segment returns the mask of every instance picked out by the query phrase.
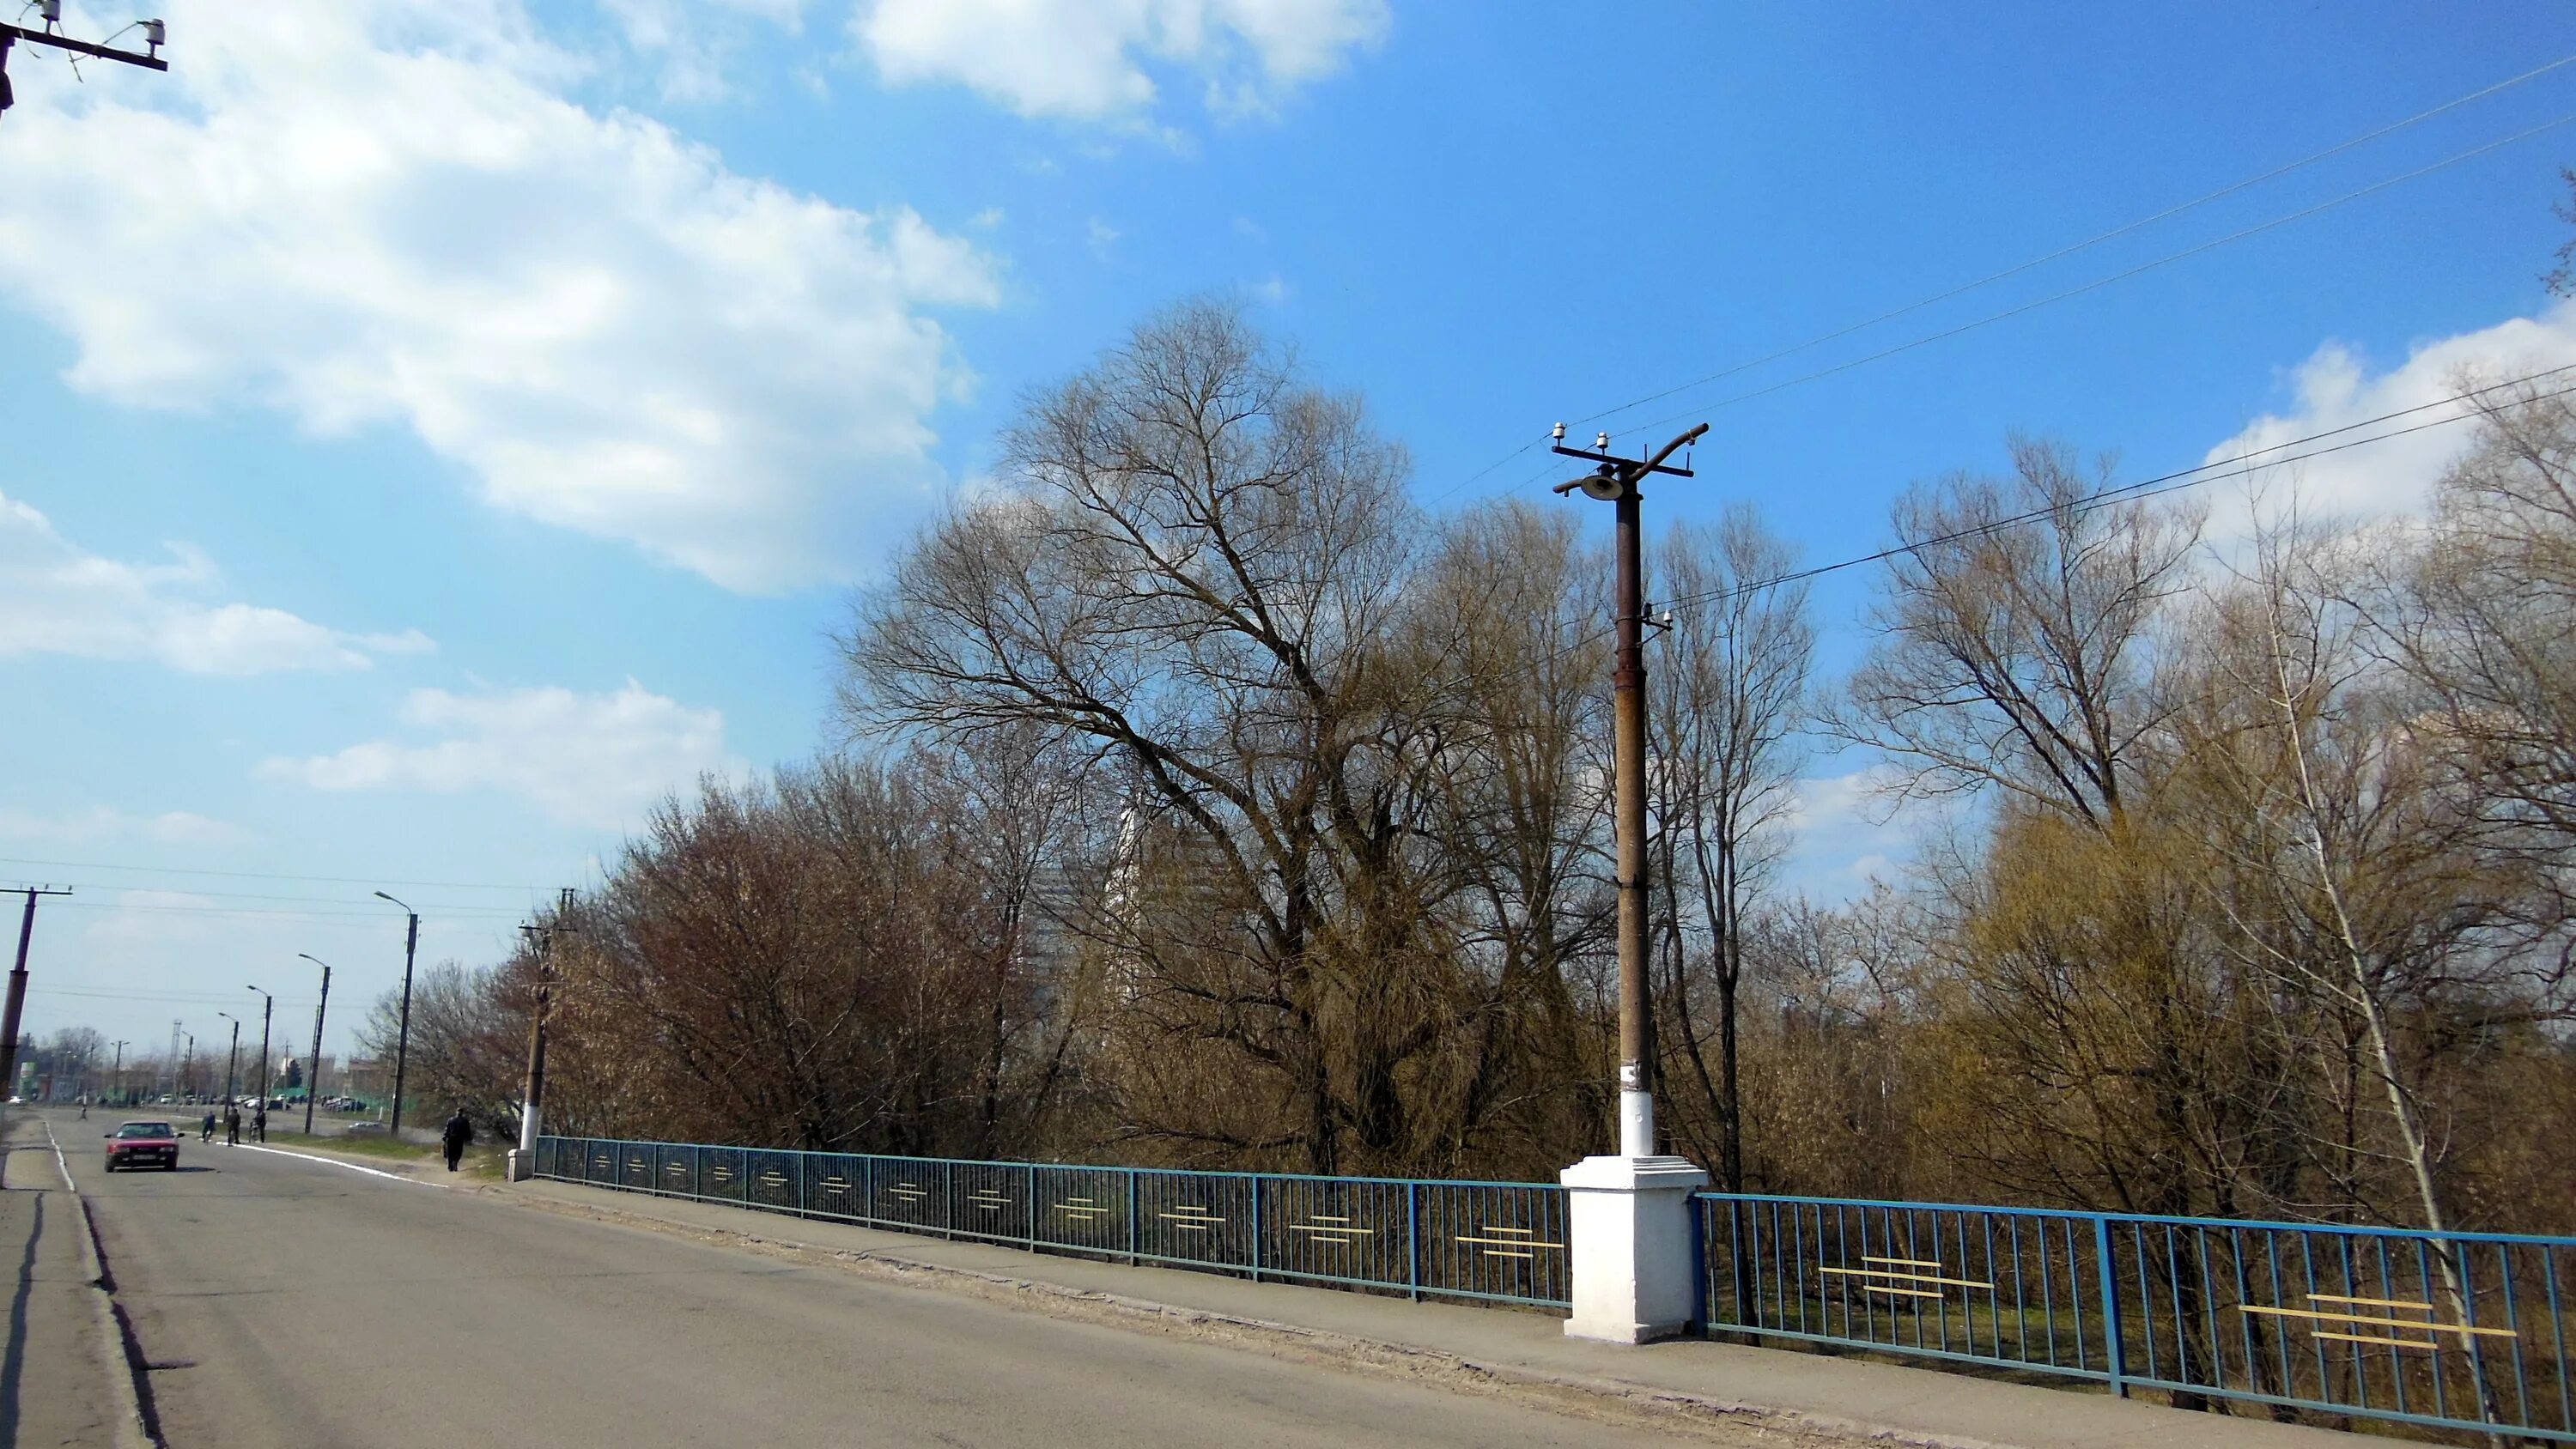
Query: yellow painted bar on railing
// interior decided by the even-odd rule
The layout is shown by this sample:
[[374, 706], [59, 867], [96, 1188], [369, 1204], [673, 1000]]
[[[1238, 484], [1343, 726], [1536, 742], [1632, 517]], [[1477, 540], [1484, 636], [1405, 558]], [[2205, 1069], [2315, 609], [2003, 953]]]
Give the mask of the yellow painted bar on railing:
[[2440, 1348], [2437, 1342], [2407, 1339], [2396, 1339], [2367, 1335], [2352, 1334], [2323, 1330], [2312, 1330], [2313, 1338], [2353, 1342], [2363, 1344], [2436, 1351]]
[[2312, 1310], [2258, 1305], [2239, 1305], [2239, 1312], [2304, 1319], [2321, 1322], [2400, 1328], [2439, 1333], [2451, 1333], [2466, 1337], [2471, 1335], [2519, 1339], [2518, 1330], [2473, 1325], [2387, 1318], [2344, 1312]]
[[1860, 1260], [1864, 1262], [1938, 1268], [1944, 1265], [1940, 1260], [1923, 1260], [1907, 1258], [1868, 1255], [1863, 1254]]
[[1909, 1273], [1886, 1269], [1854, 1269], [1826, 1266], [1816, 1269], [1820, 1274], [1857, 1277], [1875, 1280], [1884, 1279], [1941, 1284], [1991, 1290], [1994, 1285], [1990, 1282], [1944, 1277], [1940, 1275]]

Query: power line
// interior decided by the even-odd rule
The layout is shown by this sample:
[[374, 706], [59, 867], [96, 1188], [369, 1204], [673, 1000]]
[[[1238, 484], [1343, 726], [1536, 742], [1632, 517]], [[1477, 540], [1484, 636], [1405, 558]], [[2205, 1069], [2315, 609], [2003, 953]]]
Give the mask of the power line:
[[[276, 918], [281, 919], [360, 919], [384, 921], [395, 918], [382, 911], [329, 911], [186, 905], [182, 904], [82, 902], [67, 904], [60, 909]], [[476, 908], [470, 911], [449, 910], [442, 913], [445, 918], [499, 923], [516, 919], [524, 913], [508, 909]]]
[[2275, 179], [2572, 64], [2576, 64], [2574, 53], [2281, 165], [1999, 271], [1781, 349], [1730, 366], [1697, 379], [1636, 398], [1577, 420], [1585, 426], [1636, 407], [1811, 349], [2038, 268]]
[[[2063, 302], [2217, 248], [2261, 234], [2516, 143], [2575, 121], [2576, 113], [2567, 113], [2538, 125], [2312, 205], [2167, 254], [2085, 283], [1852, 359], [1633, 426], [1652, 430], [1682, 418], [1729, 407], [1809, 383]], [[1689, 390], [1690, 384], [1661, 395]]]
[[[360, 904], [344, 896], [323, 897], [230, 891], [215, 889], [76, 880], [68, 882], [73, 887], [127, 892], [162, 891], [196, 897], [333, 905]], [[519, 914], [514, 908], [485, 904], [433, 903], [423, 908], [443, 913], [470, 913], [475, 912]], [[369, 911], [370, 915], [382, 916], [382, 912]]]
[[[1579, 419], [1585, 425], [1798, 354], [2014, 277], [2275, 179], [2572, 64], [2576, 56], [2571, 54], [2310, 154], [2006, 268], [1688, 381], [1634, 398]], [[2567, 123], [2576, 115], [2561, 118], [2319, 204], [2048, 297], [1858, 359], [1714, 404], [1723, 407], [1815, 380], [2050, 305], [2346, 203]], [[1426, 506], [1436, 505], [1548, 440], [1539, 434], [1426, 500]], [[1650, 429], [1677, 421], [1686, 413], [1634, 425]]]
[[[2451, 406], [2487, 393], [2548, 379], [2576, 370], [2576, 364], [2566, 364], [2471, 390], [2463, 395], [2409, 407], [2193, 467], [2094, 492], [2072, 505], [2079, 511], [2157, 496], [2233, 476], [2223, 471], [2235, 467], [2242, 473], [2302, 461], [2470, 420], [2469, 412], [2436, 418], [2386, 432], [2280, 457], [2266, 456], [2438, 408]], [[1724, 600], [1893, 558], [1899, 555], [2043, 520], [2056, 512], [2054, 508], [2034, 510], [1842, 560], [1747, 583], [1659, 602], [1668, 609]], [[2576, 394], [2576, 386], [2541, 394], [2541, 399]]]
[[137, 866], [100, 862], [72, 861], [0, 856], [0, 864], [37, 865], [61, 868], [162, 874], [376, 886], [398, 885], [445, 888], [533, 892], [538, 888], [525, 883], [478, 883], [373, 877], [356, 878], [284, 873], [270, 873], [182, 867]]

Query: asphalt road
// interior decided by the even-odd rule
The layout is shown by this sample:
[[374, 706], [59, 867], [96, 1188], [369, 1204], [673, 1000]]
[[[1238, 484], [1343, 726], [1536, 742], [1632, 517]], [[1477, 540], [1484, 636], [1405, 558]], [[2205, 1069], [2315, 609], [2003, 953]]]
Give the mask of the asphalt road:
[[[71, 1161], [94, 1206], [121, 1301], [134, 1318], [165, 1439], [175, 1449], [221, 1446], [686, 1445], [797, 1444], [1035, 1446], [1224, 1444], [1238, 1446], [1642, 1445], [1670, 1440], [1519, 1404], [1228, 1347], [1025, 1312], [933, 1288], [910, 1288], [635, 1228], [570, 1218], [431, 1183], [395, 1181], [309, 1160], [190, 1142], [178, 1173], [98, 1173], [94, 1150]], [[54, 1125], [70, 1150], [79, 1138], [65, 1112]]]

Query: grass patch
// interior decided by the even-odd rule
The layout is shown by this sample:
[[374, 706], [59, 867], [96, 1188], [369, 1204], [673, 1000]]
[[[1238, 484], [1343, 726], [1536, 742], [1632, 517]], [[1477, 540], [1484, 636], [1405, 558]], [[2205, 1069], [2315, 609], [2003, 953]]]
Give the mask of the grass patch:
[[[308, 1148], [354, 1156], [433, 1166], [440, 1164], [443, 1155], [438, 1147], [407, 1142], [380, 1135], [305, 1134], [297, 1130], [281, 1130], [273, 1125], [268, 1135], [268, 1145]], [[497, 1180], [501, 1177], [506, 1143], [478, 1143], [467, 1148], [458, 1172]]]

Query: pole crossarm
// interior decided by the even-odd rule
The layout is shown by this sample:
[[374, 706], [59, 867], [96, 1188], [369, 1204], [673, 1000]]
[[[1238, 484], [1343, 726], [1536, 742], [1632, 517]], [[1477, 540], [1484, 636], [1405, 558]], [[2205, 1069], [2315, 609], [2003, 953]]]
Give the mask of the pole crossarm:
[[1558, 455], [1611, 466], [1615, 469], [1636, 474], [1655, 473], [1684, 477], [1696, 477], [1695, 472], [1688, 467], [1665, 466], [1661, 460], [1675, 449], [1669, 445], [1650, 461], [1633, 460], [1603, 451], [1570, 448], [1555, 444], [1550, 451]]
[[156, 55], [121, 50], [101, 44], [77, 40], [67, 36], [0, 22], [0, 54], [4, 54], [9, 43], [15, 41], [51, 46], [86, 56], [128, 64], [157, 71], [168, 72], [168, 62]]

